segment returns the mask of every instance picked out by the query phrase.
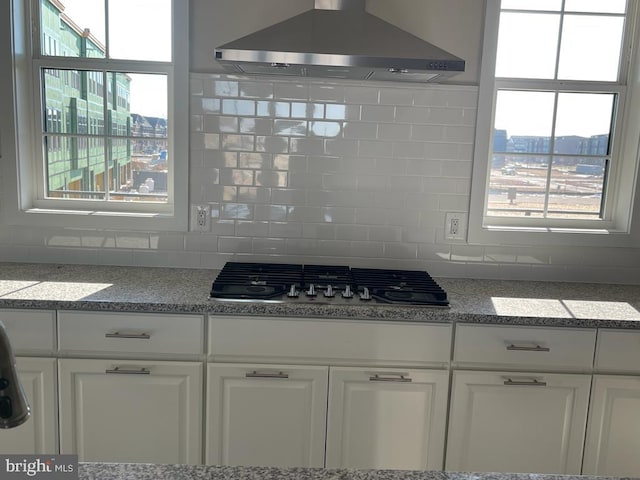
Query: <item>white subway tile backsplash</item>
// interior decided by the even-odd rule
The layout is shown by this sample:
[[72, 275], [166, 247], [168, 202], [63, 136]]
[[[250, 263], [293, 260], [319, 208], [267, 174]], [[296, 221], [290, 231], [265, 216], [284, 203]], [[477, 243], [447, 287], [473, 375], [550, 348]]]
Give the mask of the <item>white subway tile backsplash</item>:
[[381, 157], [393, 157], [393, 144], [390, 142], [370, 140], [359, 140], [358, 145], [358, 152], [359, 156], [366, 157], [380, 158]]
[[256, 104], [256, 114], [258, 117], [279, 118], [290, 118], [291, 107], [290, 103], [285, 102], [257, 101]]
[[220, 268], [228, 261], [277, 261], [281, 263], [328, 263], [367, 267], [427, 269], [433, 276], [585, 281], [590, 280], [638, 283], [640, 256], [637, 249], [611, 249], [540, 247], [476, 246], [444, 238], [445, 212], [468, 212], [478, 97], [478, 88], [472, 86], [369, 83], [335, 80], [293, 79], [282, 77], [244, 77], [193, 73], [190, 80], [190, 126], [189, 192], [191, 205], [208, 204], [211, 209], [211, 232], [138, 232], [22, 227], [0, 232], [0, 260]]
[[341, 156], [352, 156], [357, 154], [358, 150], [358, 143], [356, 140], [336, 138], [326, 139], [324, 142], [324, 153], [328, 155]]
[[252, 253], [253, 251], [252, 244], [253, 246], [253, 239], [250, 237], [244, 237], [234, 236], [232, 237], [218, 237], [218, 251], [224, 253]]
[[392, 141], [396, 141], [411, 140], [411, 125], [407, 124], [378, 124], [378, 139]]
[[263, 222], [257, 221], [248, 222], [244, 221], [238, 221], [236, 224], [236, 236], [245, 237], [269, 237], [269, 222], [261, 221]]
[[311, 103], [297, 102], [291, 102], [291, 118], [306, 119], [323, 119], [325, 115], [325, 111], [324, 104]]
[[254, 238], [252, 248], [253, 246], [253, 253], [267, 255], [286, 255], [286, 241], [282, 238]]
[[345, 102], [348, 104], [378, 104], [379, 102], [380, 93], [379, 89], [375, 87], [359, 86], [347, 86], [345, 89]]
[[[224, 97], [237, 97], [239, 93], [238, 81], [213, 80], [215, 81], [205, 82], [205, 95], [212, 95]], [[213, 91], [210, 89], [213, 88]]]
[[222, 113], [226, 115], [233, 115], [252, 116], [256, 116], [256, 102], [250, 100], [224, 99], [222, 99]]
[[261, 82], [243, 81], [239, 81], [239, 96], [249, 98], [270, 99], [274, 97], [274, 89], [273, 85], [269, 82]]
[[395, 118], [395, 113], [396, 109], [394, 106], [380, 105], [362, 105], [361, 112], [361, 120], [369, 122], [393, 122]]
[[384, 243], [383, 255], [385, 258], [398, 259], [417, 259], [417, 244], [403, 243]]
[[240, 202], [252, 203], [267, 204], [270, 202], [271, 194], [271, 189], [262, 187], [238, 187], [238, 194], [237, 201]]
[[345, 87], [341, 85], [322, 85], [312, 84], [309, 88], [309, 100], [315, 101], [339, 103], [343, 103], [345, 100]]
[[438, 121], [433, 121], [434, 116], [431, 115], [431, 108], [423, 107], [400, 106], [395, 109], [395, 121], [400, 123], [419, 124], [441, 124], [444, 122]]
[[[221, 149], [229, 151], [253, 151], [255, 147], [255, 143], [256, 137], [249, 135], [221, 134], [220, 138], [221, 142]], [[213, 133], [208, 135], [214, 135]]]
[[291, 146], [291, 152], [300, 154], [305, 155], [320, 155], [324, 153], [324, 140], [321, 138], [310, 138], [307, 137], [303, 138], [292, 138], [290, 142]]
[[274, 84], [275, 98], [281, 99], [302, 100], [307, 100], [309, 97], [309, 87], [307, 84], [297, 83], [279, 82]]
[[291, 186], [289, 179], [289, 174], [285, 172], [280, 172], [269, 170], [263, 171], [257, 171], [255, 175], [255, 182], [257, 186], [270, 187], [284, 187]]
[[287, 153], [289, 152], [289, 139], [281, 137], [273, 136], [255, 136], [255, 150], [259, 152], [272, 153], [274, 154]]
[[397, 106], [398, 105], [413, 105], [413, 89], [407, 88], [381, 88], [379, 102], [380, 104]]
[[[361, 257], [367, 259], [383, 257], [383, 252], [384, 244], [381, 242], [354, 241], [350, 243], [349, 256], [352, 257]], [[355, 265], [352, 261], [352, 266], [357, 267], [370, 267], [372, 264], [366, 262], [371, 260], [368, 260], [359, 265], [356, 261]]]
[[304, 223], [302, 230], [302, 237], [323, 240], [332, 240], [336, 239], [336, 225], [330, 224], [324, 224]]
[[343, 134], [344, 138], [351, 139], [376, 139], [378, 134], [378, 125], [374, 123], [346, 122], [343, 129]]
[[298, 223], [286, 222], [286, 207], [285, 208], [284, 216], [276, 220], [280, 221], [270, 222], [269, 236], [275, 238], [279, 238], [283, 239], [288, 238], [301, 238], [303, 229], [303, 223]]

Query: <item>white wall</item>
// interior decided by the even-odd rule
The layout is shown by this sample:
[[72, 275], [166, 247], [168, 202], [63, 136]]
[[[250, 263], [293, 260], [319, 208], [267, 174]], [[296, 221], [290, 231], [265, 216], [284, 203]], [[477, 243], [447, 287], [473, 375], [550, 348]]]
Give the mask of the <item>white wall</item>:
[[[248, 16], [253, 22], [272, 23], [263, 16], [288, 16], [293, 4], [299, 5], [302, 0], [216, 0], [193, 0], [192, 19], [195, 44], [192, 49], [192, 70], [206, 73], [191, 73], [190, 203], [209, 205], [214, 213], [211, 232], [144, 232], [0, 225], [0, 261], [21, 261], [219, 268], [228, 260], [334, 263], [359, 266], [426, 269], [435, 276], [456, 277], [640, 283], [640, 248], [603, 248], [544, 246], [476, 245], [444, 240], [444, 214], [449, 211], [468, 212], [473, 144], [476, 121], [477, 85], [415, 85], [384, 83], [325, 82], [311, 79], [302, 80], [238, 78], [212, 73], [209, 54], [214, 47], [202, 38], [214, 37], [212, 16], [226, 10], [239, 12], [268, 3], [272, 8]], [[457, 53], [455, 45], [466, 43], [452, 33], [459, 25], [461, 5], [485, 3], [474, 0], [415, 0], [445, 11], [441, 27], [452, 46], [441, 44]], [[482, 19], [475, 7], [467, 20], [476, 28], [464, 28], [471, 38], [479, 35]], [[279, 103], [286, 114], [274, 108], [266, 115], [261, 110], [271, 102]], [[374, 0], [369, 7], [377, 9], [384, 0]], [[469, 56], [470, 64], [478, 66], [478, 57]], [[414, 0], [394, 0], [393, 4], [410, 3]], [[467, 48], [478, 49], [479, 45], [470, 43]], [[295, 113], [302, 104], [304, 114]]]

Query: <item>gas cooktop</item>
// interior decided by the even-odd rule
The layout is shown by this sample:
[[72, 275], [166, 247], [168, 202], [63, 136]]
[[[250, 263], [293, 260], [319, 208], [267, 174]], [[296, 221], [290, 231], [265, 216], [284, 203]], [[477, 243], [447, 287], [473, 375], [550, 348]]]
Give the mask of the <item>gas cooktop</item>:
[[306, 303], [362, 304], [367, 302], [371, 303], [445, 307], [449, 305], [446, 292], [425, 271], [354, 268], [343, 266], [227, 262], [213, 283], [211, 291], [211, 299], [218, 300]]

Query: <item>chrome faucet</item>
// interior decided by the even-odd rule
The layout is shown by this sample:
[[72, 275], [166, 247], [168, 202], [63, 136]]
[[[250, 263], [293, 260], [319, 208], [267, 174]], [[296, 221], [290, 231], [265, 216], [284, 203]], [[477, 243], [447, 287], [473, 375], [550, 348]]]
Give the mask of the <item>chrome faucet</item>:
[[17, 427], [26, 421], [30, 415], [30, 408], [22, 387], [18, 378], [15, 359], [4, 324], [0, 320], [0, 428], [5, 429]]

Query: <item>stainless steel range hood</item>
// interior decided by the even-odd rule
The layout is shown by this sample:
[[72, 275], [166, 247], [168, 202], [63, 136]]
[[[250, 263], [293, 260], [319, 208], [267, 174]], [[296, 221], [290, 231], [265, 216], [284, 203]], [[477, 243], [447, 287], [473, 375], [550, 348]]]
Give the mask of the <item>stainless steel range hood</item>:
[[465, 61], [365, 11], [365, 0], [315, 0], [315, 8], [289, 19], [221, 46], [215, 50], [215, 57], [229, 72], [241, 74], [279, 75], [419, 82], [429, 82], [440, 81], [464, 70]]

